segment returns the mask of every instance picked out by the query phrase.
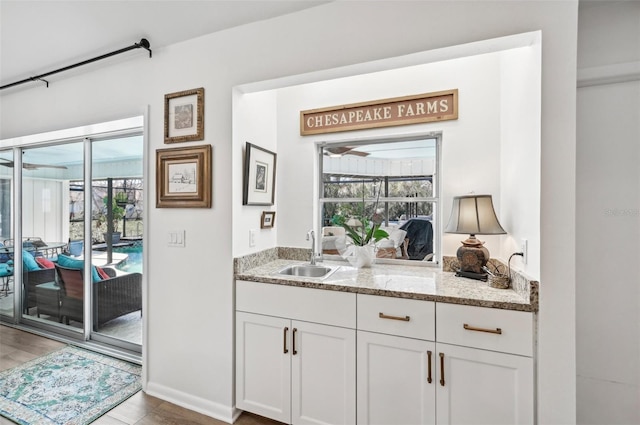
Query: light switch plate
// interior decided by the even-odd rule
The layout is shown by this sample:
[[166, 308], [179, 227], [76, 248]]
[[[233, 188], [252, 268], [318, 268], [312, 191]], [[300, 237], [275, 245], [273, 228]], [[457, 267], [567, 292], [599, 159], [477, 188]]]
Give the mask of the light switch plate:
[[250, 230], [249, 239], [249, 245], [250, 247], [254, 247], [256, 244], [257, 231], [256, 229], [252, 229]]
[[167, 247], [178, 247], [185, 248], [185, 240], [186, 230], [174, 230], [168, 232], [168, 242]]

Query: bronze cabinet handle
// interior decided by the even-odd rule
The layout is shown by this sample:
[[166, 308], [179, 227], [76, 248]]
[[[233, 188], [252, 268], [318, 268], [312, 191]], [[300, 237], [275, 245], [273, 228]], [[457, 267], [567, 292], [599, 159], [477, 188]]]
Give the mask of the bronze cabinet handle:
[[379, 312], [379, 318], [386, 319], [396, 320], [403, 321], [410, 321], [410, 316], [403, 316], [405, 317], [387, 315], [381, 312]]
[[432, 383], [432, 363], [431, 365], [432, 359], [432, 351], [427, 351], [428, 372], [427, 381], [428, 383]]
[[444, 357], [445, 357], [444, 353], [439, 353], [440, 359], [440, 367], [441, 371], [440, 382], [441, 386], [445, 386], [444, 364]]
[[483, 332], [497, 334], [502, 334], [502, 332], [501, 328], [490, 329], [471, 326], [465, 323], [464, 325], [463, 323], [463, 328], [466, 330]]
[[287, 342], [287, 335], [289, 328], [287, 327], [285, 327], [283, 333], [283, 353], [288, 353]]
[[292, 355], [296, 355], [297, 354], [295, 338], [296, 338], [297, 328], [293, 328], [292, 333]]

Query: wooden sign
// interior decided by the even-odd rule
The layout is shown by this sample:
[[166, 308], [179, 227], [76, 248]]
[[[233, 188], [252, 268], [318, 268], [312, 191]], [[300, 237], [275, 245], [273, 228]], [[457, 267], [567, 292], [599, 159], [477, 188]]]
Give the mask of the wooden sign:
[[359, 103], [350, 104], [318, 109], [300, 111], [300, 129], [301, 135], [307, 135], [394, 126], [438, 121], [453, 120], [458, 119], [458, 89], [444, 91]]

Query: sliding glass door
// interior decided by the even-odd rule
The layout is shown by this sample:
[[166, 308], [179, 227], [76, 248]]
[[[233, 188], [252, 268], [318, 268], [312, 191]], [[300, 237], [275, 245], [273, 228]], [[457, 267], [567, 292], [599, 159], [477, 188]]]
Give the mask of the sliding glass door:
[[12, 194], [13, 180], [13, 150], [0, 151], [0, 316], [5, 316], [13, 319], [14, 314], [15, 294], [13, 270], [14, 269], [12, 259], [8, 248], [4, 246], [4, 241], [12, 236], [13, 216], [13, 198]]
[[[24, 319], [34, 321], [40, 325], [64, 328], [64, 332], [82, 338], [83, 333], [85, 291], [82, 275], [84, 271], [79, 271], [75, 279], [62, 279], [56, 269], [56, 264], [64, 264], [63, 258], [67, 258], [71, 240], [84, 240], [84, 229], [83, 225], [71, 227], [71, 219], [69, 182], [84, 177], [84, 142], [80, 140], [67, 143], [31, 148], [22, 149], [21, 208], [20, 235], [17, 231], [8, 243], [16, 249], [21, 248], [22, 262], [23, 304], [21, 313]], [[83, 255], [80, 251], [76, 265], [80, 268]]]
[[142, 340], [142, 304], [144, 231], [144, 150], [141, 121], [131, 120], [140, 123], [137, 127], [128, 126], [126, 130], [100, 132], [98, 137], [89, 135], [47, 140], [43, 139], [0, 152], [0, 315], [2, 320], [21, 324], [81, 341], [94, 341], [120, 348], [130, 353], [141, 353]]
[[91, 190], [83, 193], [91, 198], [92, 260], [94, 265], [109, 276], [94, 286], [93, 299], [94, 314], [93, 339], [116, 339], [119, 343], [130, 348], [142, 345], [142, 284], [144, 239], [143, 230], [144, 209], [143, 170], [143, 140], [141, 135], [133, 135], [128, 137], [91, 141], [92, 161]]

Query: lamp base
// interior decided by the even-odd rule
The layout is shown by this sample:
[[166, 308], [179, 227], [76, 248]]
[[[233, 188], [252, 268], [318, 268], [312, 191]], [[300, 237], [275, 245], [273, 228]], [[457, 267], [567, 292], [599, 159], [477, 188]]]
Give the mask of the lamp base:
[[462, 242], [462, 246], [459, 247], [456, 253], [460, 266], [460, 271], [467, 273], [471, 273], [481, 275], [485, 273], [483, 269], [490, 257], [490, 254], [487, 248], [483, 246], [483, 242], [476, 239], [474, 235], [470, 235], [469, 239]]
[[455, 276], [468, 278], [483, 281], [487, 281], [489, 276], [485, 273], [478, 273], [459, 270], [455, 273]]

